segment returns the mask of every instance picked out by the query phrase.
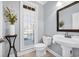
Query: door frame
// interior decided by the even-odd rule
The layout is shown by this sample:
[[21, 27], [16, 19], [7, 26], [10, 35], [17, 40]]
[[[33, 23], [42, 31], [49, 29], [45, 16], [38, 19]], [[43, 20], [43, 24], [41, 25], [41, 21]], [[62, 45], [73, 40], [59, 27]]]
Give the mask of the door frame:
[[26, 48], [24, 48], [23, 43], [24, 45], [23, 35], [23, 31], [22, 27], [23, 29], [22, 18], [22, 14], [23, 10], [22, 7], [23, 9], [23, 4], [33, 4], [35, 6], [36, 10], [36, 15], [37, 17], [36, 18], [34, 30], [35, 30], [34, 33], [34, 44], [38, 43], [38, 5], [32, 2], [25, 1], [21, 1], [20, 4], [20, 51], [26, 50]]

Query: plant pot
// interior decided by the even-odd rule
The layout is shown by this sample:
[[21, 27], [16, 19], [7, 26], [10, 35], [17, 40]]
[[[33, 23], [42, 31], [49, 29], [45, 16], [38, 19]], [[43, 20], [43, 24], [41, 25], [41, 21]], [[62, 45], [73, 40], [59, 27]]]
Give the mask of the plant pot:
[[59, 29], [63, 29], [61, 26]]
[[60, 27], [58, 28], [60, 29], [64, 29], [64, 26]]
[[10, 35], [14, 35], [15, 33], [15, 25], [10, 25], [9, 32]]

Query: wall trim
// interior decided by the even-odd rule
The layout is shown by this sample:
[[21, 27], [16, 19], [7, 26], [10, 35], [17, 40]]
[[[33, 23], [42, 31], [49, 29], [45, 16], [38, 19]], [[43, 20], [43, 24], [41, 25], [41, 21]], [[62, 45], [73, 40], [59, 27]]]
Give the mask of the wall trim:
[[47, 49], [49, 52], [57, 57], [63, 57], [59, 55], [59, 54], [48, 48]]

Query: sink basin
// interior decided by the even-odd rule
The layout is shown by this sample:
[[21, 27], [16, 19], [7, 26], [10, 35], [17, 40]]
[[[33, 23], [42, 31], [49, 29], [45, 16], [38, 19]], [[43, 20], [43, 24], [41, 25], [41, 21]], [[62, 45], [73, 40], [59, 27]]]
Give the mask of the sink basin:
[[72, 36], [71, 38], [67, 38], [63, 35], [54, 35], [53, 38], [53, 43], [55, 43], [55, 42], [61, 45], [62, 49], [62, 56], [66, 56], [64, 57], [69, 56], [67, 57], [72, 56], [72, 48], [79, 48], [79, 37], [77, 36]]
[[64, 35], [55, 35], [53, 36], [54, 42], [56, 42], [62, 45], [69, 47], [75, 48], [79, 48], [79, 37], [77, 36], [72, 36], [72, 38], [65, 38]]

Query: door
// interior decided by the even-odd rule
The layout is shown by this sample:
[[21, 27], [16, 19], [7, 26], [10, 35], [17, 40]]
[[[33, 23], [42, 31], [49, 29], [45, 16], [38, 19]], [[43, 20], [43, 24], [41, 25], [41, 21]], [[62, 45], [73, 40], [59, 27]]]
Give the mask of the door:
[[34, 47], [34, 44], [38, 42], [38, 12], [37, 5], [31, 2], [21, 2], [21, 6], [20, 4], [21, 8], [21, 12], [20, 16], [21, 14], [20, 22], [20, 26], [21, 24], [20, 28], [21, 32], [20, 30], [20, 41], [21, 45], [20, 43], [21, 50], [23, 50], [30, 49]]

